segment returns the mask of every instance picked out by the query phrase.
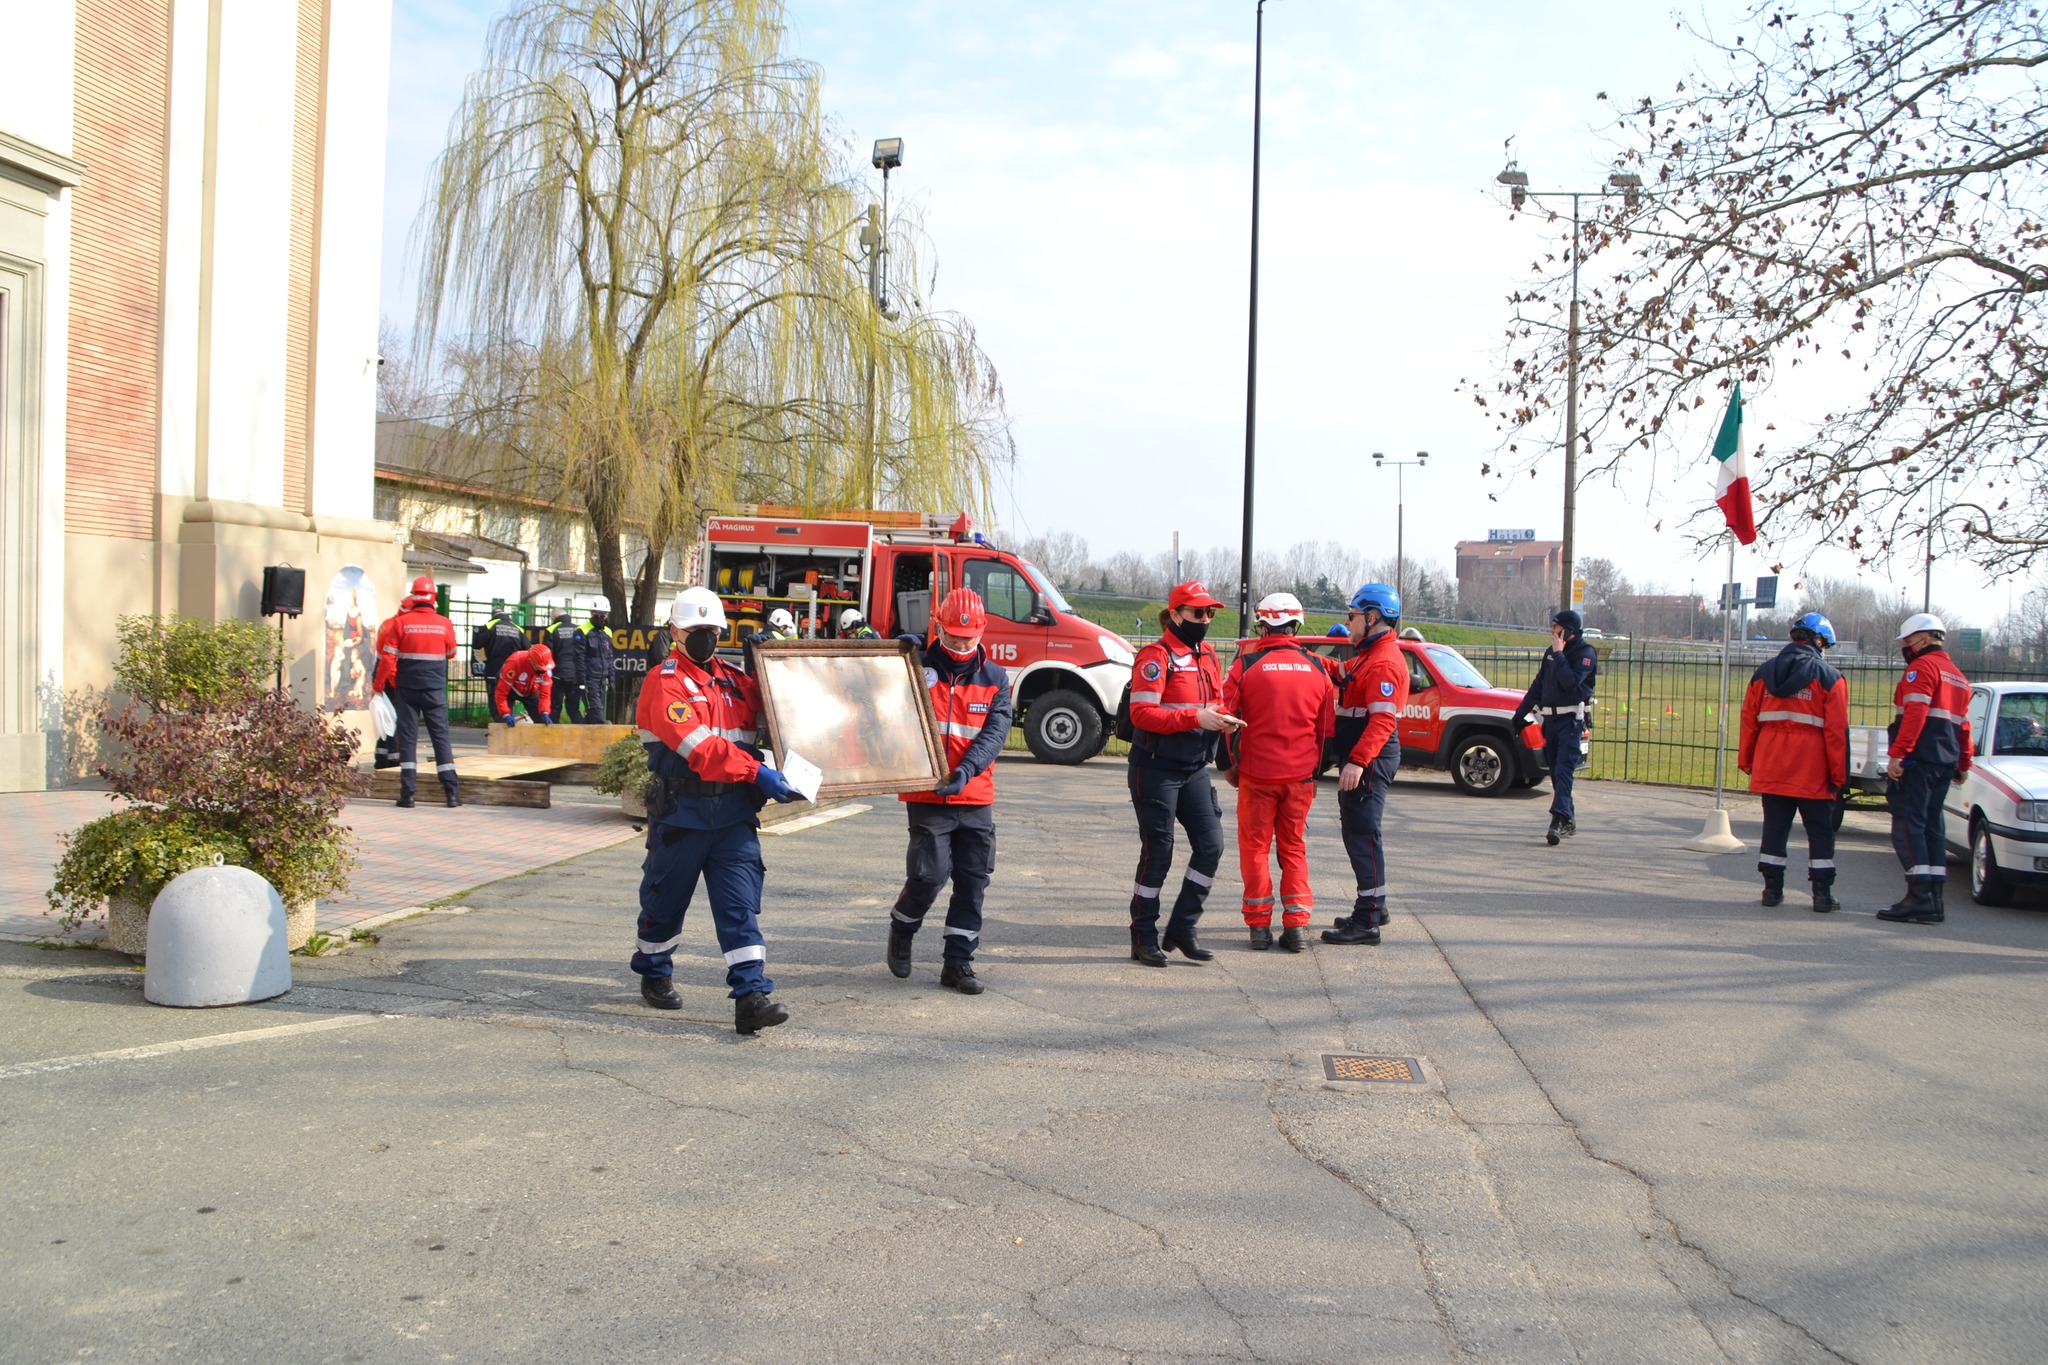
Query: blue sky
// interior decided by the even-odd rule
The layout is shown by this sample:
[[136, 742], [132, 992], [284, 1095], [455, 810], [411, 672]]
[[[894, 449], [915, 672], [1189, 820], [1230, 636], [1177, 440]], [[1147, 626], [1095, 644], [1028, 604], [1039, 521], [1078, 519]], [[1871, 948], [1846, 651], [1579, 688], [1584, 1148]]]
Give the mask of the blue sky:
[[[1011, 536], [1071, 529], [1108, 552], [1237, 542], [1243, 441], [1253, 7], [1249, 0], [1132, 0], [968, 5], [917, 0], [789, 0], [790, 50], [823, 68], [826, 108], [850, 147], [902, 135], [907, 153], [891, 192], [915, 203], [935, 250], [936, 280], [925, 301], [971, 317], [1005, 381], [1020, 453], [998, 509]], [[1619, 2], [1426, 4], [1269, 0], [1266, 19], [1257, 525], [1260, 546], [1335, 538], [1392, 555], [1395, 476], [1372, 469], [1369, 452], [1431, 452], [1430, 468], [1406, 474], [1408, 556], [1450, 563], [1452, 543], [1503, 526], [1559, 532], [1562, 473], [1556, 462], [1504, 484], [1480, 477], [1495, 438], [1457, 381], [1487, 374], [1507, 316], [1503, 297], [1546, 240], [1542, 224], [1509, 216], [1491, 190], [1506, 137], [1536, 183], [1579, 189], [1603, 178], [1601, 90], [1620, 98], [1671, 89], [1694, 51], [1668, 8]], [[396, 0], [383, 309], [403, 326], [415, 307], [407, 241], [427, 171], [501, 0]], [[1697, 451], [1674, 444], [1615, 483], [1589, 482], [1579, 493], [1578, 553], [1614, 558], [1632, 578], [1678, 591], [1719, 578], [1720, 557], [1693, 550], [1679, 524], [1712, 497], [1705, 438]], [[1973, 570], [1936, 568], [1934, 594], [1988, 624], [2008, 603]], [[1712, 2], [1687, 12], [1727, 26], [1739, 9]], [[1851, 561], [1823, 553], [1817, 571], [1848, 573]], [[1757, 394], [1751, 421], [1773, 420], [1770, 394]], [[1746, 553], [1743, 577], [1768, 570]]]

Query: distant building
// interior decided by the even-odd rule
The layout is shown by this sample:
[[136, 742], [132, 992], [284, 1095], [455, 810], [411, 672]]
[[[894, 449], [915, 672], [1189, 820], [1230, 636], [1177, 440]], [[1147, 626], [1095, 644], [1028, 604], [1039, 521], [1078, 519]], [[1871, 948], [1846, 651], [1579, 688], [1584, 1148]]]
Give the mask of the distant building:
[[1554, 589], [1561, 573], [1562, 542], [1534, 540], [1459, 541], [1455, 547], [1456, 571], [1461, 596], [1483, 598], [1496, 592], [1510, 590], [1533, 579]]

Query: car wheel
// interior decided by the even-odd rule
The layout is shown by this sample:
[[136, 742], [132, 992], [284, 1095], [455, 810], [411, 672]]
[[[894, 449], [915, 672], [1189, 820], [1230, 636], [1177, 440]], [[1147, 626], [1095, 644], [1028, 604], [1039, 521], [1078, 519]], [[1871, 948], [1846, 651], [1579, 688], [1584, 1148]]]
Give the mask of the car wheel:
[[1832, 828], [1838, 832], [1844, 823], [1848, 802], [1846, 795], [1838, 795], [1835, 801], [1832, 819]]
[[1074, 691], [1063, 689], [1046, 693], [1031, 704], [1024, 725], [1026, 742], [1033, 754], [1042, 761], [1070, 765], [1079, 764], [1099, 752], [1103, 744], [1104, 723], [1101, 713], [1093, 702]]
[[1975, 819], [1970, 825], [1970, 876], [1972, 897], [1977, 903], [1990, 906], [2005, 906], [2011, 903], [2013, 896], [2013, 885], [1997, 864], [1989, 830], [1983, 819]]
[[1466, 738], [1454, 751], [1450, 765], [1453, 781], [1462, 792], [1477, 796], [1500, 796], [1514, 786], [1514, 770], [1506, 739], [1494, 734], [1482, 733]]

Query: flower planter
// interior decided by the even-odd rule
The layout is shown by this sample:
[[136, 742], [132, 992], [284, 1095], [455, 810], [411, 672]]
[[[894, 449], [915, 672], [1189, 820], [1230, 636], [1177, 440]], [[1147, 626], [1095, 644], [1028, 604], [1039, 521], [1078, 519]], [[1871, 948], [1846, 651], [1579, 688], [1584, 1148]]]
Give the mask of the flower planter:
[[628, 817], [635, 820], [644, 820], [648, 814], [639, 784], [630, 784], [619, 793], [622, 812]]
[[146, 955], [149, 903], [137, 895], [124, 891], [108, 897], [106, 947], [139, 959]]
[[287, 951], [296, 952], [309, 942], [316, 928], [317, 900], [310, 900], [286, 906]]

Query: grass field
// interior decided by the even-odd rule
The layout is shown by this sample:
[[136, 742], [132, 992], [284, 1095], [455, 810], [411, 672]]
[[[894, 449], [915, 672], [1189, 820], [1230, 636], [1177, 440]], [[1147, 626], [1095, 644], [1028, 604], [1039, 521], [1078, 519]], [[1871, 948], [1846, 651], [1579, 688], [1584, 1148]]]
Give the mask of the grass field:
[[[1089, 595], [1069, 598], [1075, 614], [1127, 637], [1141, 635], [1149, 638], [1158, 634], [1158, 614], [1165, 604], [1157, 600]], [[1544, 638], [1541, 632], [1416, 621], [1416, 626], [1428, 639], [1463, 647], [1469, 645], [1507, 646], [1542, 645]], [[1229, 607], [1219, 611], [1209, 637], [1218, 641], [1240, 638], [1237, 612]], [[1341, 613], [1311, 611], [1306, 614], [1304, 634], [1327, 634], [1330, 627], [1346, 619]]]

